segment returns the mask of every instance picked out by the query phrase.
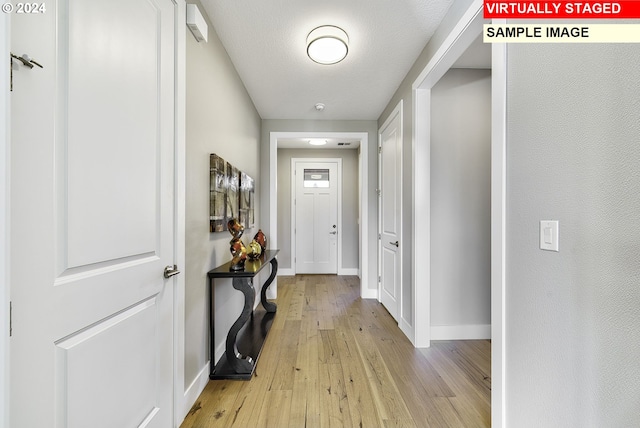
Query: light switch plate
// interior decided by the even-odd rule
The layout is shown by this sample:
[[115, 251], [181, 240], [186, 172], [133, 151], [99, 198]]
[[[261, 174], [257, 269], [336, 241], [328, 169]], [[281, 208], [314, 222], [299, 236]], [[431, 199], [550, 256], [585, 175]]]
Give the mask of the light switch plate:
[[540, 221], [540, 249], [545, 250], [559, 252], [559, 244], [558, 240], [559, 230], [559, 221]]

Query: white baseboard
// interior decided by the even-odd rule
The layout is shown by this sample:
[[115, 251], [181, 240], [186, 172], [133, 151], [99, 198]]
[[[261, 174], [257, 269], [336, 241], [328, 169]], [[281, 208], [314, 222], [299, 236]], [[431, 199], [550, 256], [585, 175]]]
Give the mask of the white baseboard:
[[491, 325], [464, 325], [442, 326], [435, 326], [431, 325], [431, 340], [470, 340], [491, 339]]
[[197, 400], [209, 381], [210, 363], [207, 363], [203, 369], [201, 370], [193, 381], [185, 391], [183, 400], [182, 419], [184, 420], [193, 405]]
[[359, 274], [359, 269], [357, 268], [342, 268], [338, 270], [338, 275], [351, 276], [358, 276]]
[[[351, 276], [360, 276], [359, 268], [342, 268], [338, 270], [338, 275]], [[277, 276], [295, 276], [295, 271], [291, 268], [279, 268]]]
[[378, 299], [378, 290], [376, 289], [370, 289], [366, 288], [368, 289], [363, 290], [362, 295], [361, 297], [365, 299]]

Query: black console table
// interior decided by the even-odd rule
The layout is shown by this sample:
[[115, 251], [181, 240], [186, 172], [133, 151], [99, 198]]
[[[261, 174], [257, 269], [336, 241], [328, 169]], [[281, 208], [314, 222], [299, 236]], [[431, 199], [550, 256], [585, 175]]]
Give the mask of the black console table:
[[[277, 307], [275, 303], [267, 301], [266, 292], [276, 276], [278, 267], [276, 256], [279, 250], [266, 250], [259, 259], [252, 261], [247, 259], [244, 271], [230, 271], [230, 261], [208, 272], [210, 292], [209, 307], [210, 335], [210, 357], [212, 362], [215, 356], [214, 319], [214, 278], [231, 278], [233, 287], [244, 294], [244, 306], [240, 315], [230, 329], [227, 335], [225, 353], [215, 367], [211, 363], [210, 379], [236, 379], [249, 380], [252, 376], [263, 345], [274, 318]], [[258, 307], [254, 312], [253, 307], [255, 300], [255, 289], [253, 285], [253, 279], [263, 268], [270, 264], [272, 272], [261, 288], [261, 300], [262, 308]]]

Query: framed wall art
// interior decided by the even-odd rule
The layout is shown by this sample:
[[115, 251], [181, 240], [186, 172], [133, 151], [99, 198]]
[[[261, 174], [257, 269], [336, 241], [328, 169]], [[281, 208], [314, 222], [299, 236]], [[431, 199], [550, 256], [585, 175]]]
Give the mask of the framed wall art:
[[255, 183], [253, 178], [232, 165], [216, 154], [210, 154], [210, 233], [225, 231], [228, 229], [227, 222], [235, 217], [245, 228], [252, 228], [255, 224]]
[[255, 186], [254, 181], [250, 176], [243, 172], [241, 172], [240, 181], [240, 191], [239, 222], [246, 228], [253, 228], [255, 225], [254, 212], [254, 208]]
[[227, 230], [226, 200], [227, 196], [227, 162], [215, 154], [210, 154], [210, 232], [217, 232]]

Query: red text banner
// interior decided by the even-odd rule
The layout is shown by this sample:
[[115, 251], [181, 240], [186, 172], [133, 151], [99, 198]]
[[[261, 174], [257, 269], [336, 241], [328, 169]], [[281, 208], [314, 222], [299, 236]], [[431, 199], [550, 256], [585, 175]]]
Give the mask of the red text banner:
[[536, 2], [526, 1], [506, 1], [484, 0], [484, 19], [640, 19], [640, 1], [632, 0], [626, 0], [614, 2], [587, 1], [583, 2], [565, 1], [540, 1]]

